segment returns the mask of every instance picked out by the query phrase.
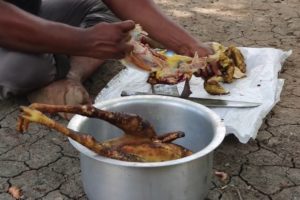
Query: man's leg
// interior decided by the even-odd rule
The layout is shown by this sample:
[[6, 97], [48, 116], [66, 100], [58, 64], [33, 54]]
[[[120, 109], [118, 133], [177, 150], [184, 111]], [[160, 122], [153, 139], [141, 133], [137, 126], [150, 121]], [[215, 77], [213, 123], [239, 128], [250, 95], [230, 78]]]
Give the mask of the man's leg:
[[17, 52], [1, 48], [0, 49], [0, 100], [12, 96], [24, 94], [38, 88], [46, 85], [55, 80], [56, 72], [56, 68], [54, 64], [53, 56], [46, 54], [40, 55]]
[[[120, 21], [108, 8], [101, 0], [89, 0], [84, 2], [89, 5], [85, 6], [90, 8], [86, 10], [85, 15], [80, 22], [79, 26], [85, 28], [93, 26], [98, 23], [103, 22], [111, 23], [115, 22]], [[71, 68], [67, 76], [67, 78], [75, 79], [79, 80], [84, 81], [94, 73], [99, 67], [103, 62], [102, 60], [92, 58], [80, 57], [71, 57], [70, 62], [71, 60]], [[75, 0], [66, 0], [68, 1], [72, 1], [73, 2]], [[74, 21], [75, 26], [77, 26]]]
[[[52, 21], [56, 21], [74, 26], [81, 27], [85, 28], [93, 26], [98, 23], [102, 22], [106, 22], [110, 23], [120, 21], [107, 7], [101, 0], [43, 0], [42, 2], [41, 9], [39, 15], [41, 17]], [[71, 68], [70, 73], [67, 77], [72, 78], [79, 78], [83, 81], [91, 75], [99, 66], [103, 61], [92, 58], [78, 57], [72, 57], [70, 60], [71, 64]]]
[[[71, 67], [65, 79], [57, 81], [47, 86], [28, 95], [30, 101], [33, 102], [47, 103], [62, 104], [83, 104], [89, 102], [89, 96], [81, 83], [93, 74], [99, 67], [103, 61], [97, 59], [81, 57], [70, 57], [70, 63]], [[114, 22], [118, 20], [103, 3], [102, 1], [94, 0], [43, 0], [40, 16], [47, 19], [64, 23], [75, 26], [88, 27], [100, 22]], [[59, 95], [53, 96], [53, 92]], [[59, 97], [64, 96], [64, 99]]]

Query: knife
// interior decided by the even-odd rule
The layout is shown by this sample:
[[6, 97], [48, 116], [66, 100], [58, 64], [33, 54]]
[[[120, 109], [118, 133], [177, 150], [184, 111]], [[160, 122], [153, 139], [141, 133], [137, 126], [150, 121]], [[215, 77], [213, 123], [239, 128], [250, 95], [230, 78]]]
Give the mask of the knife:
[[190, 97], [182, 97], [174, 95], [164, 94], [160, 94], [156, 93], [156, 94], [144, 92], [123, 91], [122, 91], [121, 96], [126, 96], [145, 95], [157, 95], [175, 97], [180, 98], [192, 101], [209, 107], [228, 107], [245, 108], [256, 107], [261, 105], [261, 103], [252, 102], [240, 101], [229, 100], [213, 99], [206, 98]]

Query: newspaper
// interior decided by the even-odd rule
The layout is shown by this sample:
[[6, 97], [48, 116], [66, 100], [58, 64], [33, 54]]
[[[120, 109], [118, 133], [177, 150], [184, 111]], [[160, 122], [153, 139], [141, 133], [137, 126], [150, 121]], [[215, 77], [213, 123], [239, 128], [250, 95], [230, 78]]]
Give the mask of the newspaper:
[[[208, 94], [203, 87], [203, 81], [201, 78], [193, 77], [190, 82], [192, 92], [191, 97], [199, 97], [232, 100], [240, 100], [250, 102], [258, 102], [262, 105], [252, 108], [210, 108], [215, 112], [224, 120], [227, 134], [233, 134], [243, 143], [247, 143], [250, 138], [255, 138], [259, 129], [262, 124], [264, 119], [274, 106], [280, 99], [280, 94], [283, 88], [284, 80], [278, 78], [278, 73], [281, 69], [283, 64], [287, 57], [291, 55], [292, 51], [283, 51], [279, 49], [269, 48], [252, 48], [240, 47], [240, 49], [244, 55], [247, 66], [246, 78], [239, 79], [230, 84], [224, 84], [223, 86], [231, 92], [228, 95], [216, 96]], [[145, 72], [128, 67], [115, 76], [102, 91], [98, 95], [95, 102], [112, 99], [113, 98], [120, 97], [121, 92], [124, 90], [146, 92], [151, 92], [151, 87], [146, 81], [149, 75]], [[180, 94], [183, 89], [184, 83], [180, 83], [176, 85]]]

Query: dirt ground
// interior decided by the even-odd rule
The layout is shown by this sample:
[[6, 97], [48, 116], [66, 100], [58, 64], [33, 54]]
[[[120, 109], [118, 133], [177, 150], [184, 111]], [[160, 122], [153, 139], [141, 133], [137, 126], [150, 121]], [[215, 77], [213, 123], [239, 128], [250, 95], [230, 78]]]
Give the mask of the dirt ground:
[[[281, 100], [270, 113], [261, 128], [256, 139], [246, 144], [241, 144], [233, 137], [228, 137], [215, 153], [214, 164], [214, 169], [228, 173], [229, 178], [226, 182], [214, 177], [208, 197], [211, 200], [219, 199], [224, 200], [266, 200], [270, 199], [279, 200], [296, 200], [300, 199], [300, 69], [300, 0], [294, 0], [159, 0], [155, 0], [166, 13], [188, 30], [201, 41], [217, 41], [227, 45], [231, 44], [239, 46], [256, 47], [273, 47], [286, 50], [293, 49], [293, 54], [285, 64], [280, 77], [285, 79], [285, 85], [281, 96]], [[32, 126], [30, 133], [22, 135], [16, 132], [15, 128], [19, 105], [28, 103], [24, 99], [18, 98], [0, 102], [0, 200], [8, 200], [13, 199], [6, 192], [9, 186], [19, 186], [24, 192], [25, 199], [61, 200], [75, 199], [82, 200], [87, 199], [81, 185], [78, 153], [73, 149], [66, 139], [44, 127], [38, 126]], [[97, 75], [86, 83], [92, 94], [96, 95], [105, 85], [122, 67], [116, 63], [109, 63], [102, 67]], [[66, 124], [67, 122], [56, 117], [56, 119]]]

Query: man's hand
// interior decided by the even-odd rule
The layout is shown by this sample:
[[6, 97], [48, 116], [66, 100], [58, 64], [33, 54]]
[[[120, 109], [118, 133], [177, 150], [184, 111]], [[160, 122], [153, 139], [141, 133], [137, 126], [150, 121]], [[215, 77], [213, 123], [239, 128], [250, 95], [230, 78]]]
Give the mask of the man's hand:
[[[194, 53], [197, 51], [199, 56], [203, 57], [208, 55], [213, 54], [213, 50], [207, 45], [199, 42], [183, 28], [173, 21], [162, 12], [155, 4], [152, 0], [132, 0], [128, 1], [120, 0], [103, 0], [106, 4], [119, 18], [124, 19], [131, 19], [135, 21], [141, 25], [149, 35], [153, 39], [157, 41], [162, 44], [165, 48], [170, 49], [174, 51], [179, 54], [183, 55], [194, 56]], [[203, 77], [212, 76], [207, 74], [213, 74], [218, 75], [222, 73], [218, 69], [217, 63], [211, 63], [211, 67], [203, 73]], [[141, 12], [136, 12], [137, 9]], [[140, 14], [142, 11], [142, 15]]]
[[133, 46], [127, 43], [130, 39], [129, 32], [135, 27], [135, 23], [130, 20], [114, 23], [108, 24], [110, 23], [100, 23], [90, 28], [85, 29], [83, 32], [82, 39], [80, 43], [83, 48], [79, 50], [79, 54], [84, 56], [97, 58], [102, 59], [110, 59], [114, 58], [119, 59], [124, 57], [133, 50]]
[[64, 54], [76, 56], [91, 57], [101, 59], [122, 58], [134, 48], [126, 43], [130, 39], [129, 35], [129, 31], [133, 29], [135, 25], [133, 21], [126, 21], [112, 24], [102, 23], [87, 29], [76, 27], [57, 22], [46, 20], [26, 12], [11, 4], [0, 0], [0, 11], [1, 15], [0, 20], [0, 47], [7, 48], [13, 50], [32, 53], [51, 53]]
[[[196, 45], [194, 45], [189, 48], [188, 49], [188, 55], [193, 56], [196, 51], [200, 57], [206, 57], [214, 54], [214, 50], [212, 48], [212, 43], [196, 43]], [[213, 61], [209, 63], [209, 67], [201, 71], [201, 72], [199, 75], [205, 78], [210, 77], [216, 75], [221, 75], [221, 71], [219, 70], [219, 66], [218, 62], [214, 61]]]

